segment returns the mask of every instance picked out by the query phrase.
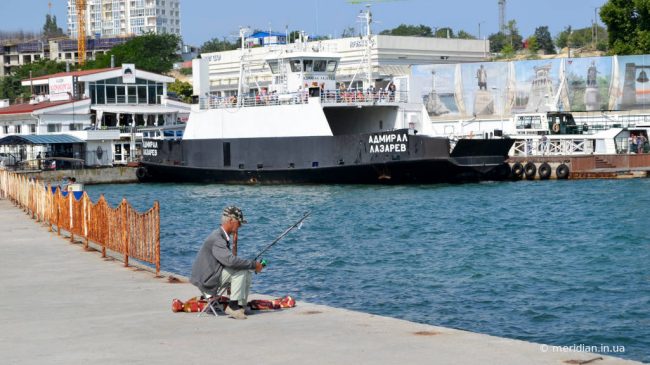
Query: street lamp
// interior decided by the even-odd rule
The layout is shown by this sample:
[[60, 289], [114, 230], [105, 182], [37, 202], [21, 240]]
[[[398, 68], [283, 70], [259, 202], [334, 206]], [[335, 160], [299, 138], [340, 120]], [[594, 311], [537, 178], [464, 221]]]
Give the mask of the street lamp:
[[593, 45], [594, 49], [596, 49], [598, 44], [598, 10], [602, 7], [595, 7], [594, 10], [594, 20], [593, 27], [594, 25], [592, 37]]
[[482, 21], [478, 22], [478, 38], [480, 41], [481, 37], [481, 25], [486, 22], [485, 21]]

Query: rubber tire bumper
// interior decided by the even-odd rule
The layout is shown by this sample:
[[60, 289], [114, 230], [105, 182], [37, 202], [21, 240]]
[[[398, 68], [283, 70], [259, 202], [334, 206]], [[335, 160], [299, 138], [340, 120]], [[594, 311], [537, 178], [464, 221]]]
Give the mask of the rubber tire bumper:
[[534, 179], [537, 172], [537, 168], [533, 162], [527, 162], [525, 166], [524, 167], [524, 173], [527, 180], [532, 180]]
[[552, 171], [551, 167], [548, 163], [544, 162], [539, 166], [538, 171], [539, 176], [540, 180], [548, 180], [551, 176]]
[[512, 174], [513, 178], [517, 179], [521, 179], [523, 177], [524, 173], [524, 169], [523, 165], [519, 162], [517, 162], [513, 164], [512, 169]]
[[561, 180], [568, 179], [569, 175], [570, 175], [570, 171], [569, 167], [565, 164], [560, 164], [556, 169], [556, 178]]

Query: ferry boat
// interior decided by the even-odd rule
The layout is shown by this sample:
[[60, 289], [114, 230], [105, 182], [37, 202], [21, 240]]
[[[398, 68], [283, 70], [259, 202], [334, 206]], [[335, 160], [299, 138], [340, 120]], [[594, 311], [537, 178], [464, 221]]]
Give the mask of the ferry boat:
[[202, 97], [191, 113], [181, 138], [147, 138], [143, 140], [143, 158], [136, 174], [141, 181], [152, 181], [277, 184], [282, 183], [426, 183], [475, 181], [507, 178], [510, 172], [506, 161], [513, 141], [505, 138], [485, 139], [465, 139], [452, 142], [447, 138], [427, 135], [429, 126], [426, 108], [422, 103], [409, 103], [407, 92], [389, 88], [375, 92], [369, 71], [364, 90], [355, 90], [337, 85], [335, 76], [340, 57], [324, 50], [300, 48], [300, 43], [269, 55], [265, 61], [274, 76], [270, 86], [253, 94], [244, 92], [242, 82], [245, 59], [243, 50], [238, 95], [228, 97]]

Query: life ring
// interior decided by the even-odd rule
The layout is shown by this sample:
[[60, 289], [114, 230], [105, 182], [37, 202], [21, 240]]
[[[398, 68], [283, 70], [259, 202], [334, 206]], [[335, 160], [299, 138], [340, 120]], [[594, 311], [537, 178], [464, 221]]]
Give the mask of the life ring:
[[535, 177], [537, 170], [537, 168], [533, 162], [528, 162], [524, 167], [524, 173], [527, 180], [533, 180]]
[[146, 180], [148, 176], [148, 172], [146, 168], [146, 167], [141, 166], [137, 168], [135, 174], [139, 181], [141, 181], [141, 182]]
[[544, 162], [539, 166], [538, 171], [539, 176], [540, 180], [546, 180], [550, 178], [552, 172], [551, 167], [548, 163]]
[[569, 175], [570, 175], [570, 171], [569, 167], [565, 164], [560, 164], [556, 169], [556, 178], [559, 179], [568, 179]]
[[512, 169], [512, 174], [513, 178], [517, 179], [521, 179], [524, 173], [524, 169], [523, 165], [519, 162], [517, 162], [513, 164]]
[[558, 123], [554, 123], [552, 126], [552, 131], [557, 134], [560, 133], [560, 124]]

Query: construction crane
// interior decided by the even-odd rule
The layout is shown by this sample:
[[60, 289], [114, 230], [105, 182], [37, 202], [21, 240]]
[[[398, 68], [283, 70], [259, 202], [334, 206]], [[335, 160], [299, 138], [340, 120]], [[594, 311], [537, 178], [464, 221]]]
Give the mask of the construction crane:
[[86, 18], [87, 0], [75, 0], [76, 7], [77, 21], [77, 31], [78, 53], [78, 62], [81, 66], [85, 65], [86, 61]]

